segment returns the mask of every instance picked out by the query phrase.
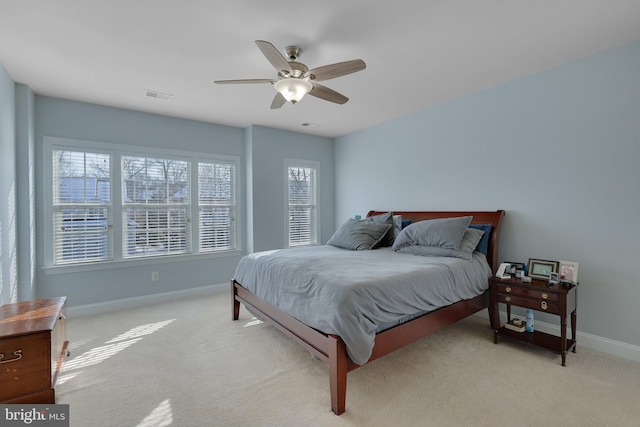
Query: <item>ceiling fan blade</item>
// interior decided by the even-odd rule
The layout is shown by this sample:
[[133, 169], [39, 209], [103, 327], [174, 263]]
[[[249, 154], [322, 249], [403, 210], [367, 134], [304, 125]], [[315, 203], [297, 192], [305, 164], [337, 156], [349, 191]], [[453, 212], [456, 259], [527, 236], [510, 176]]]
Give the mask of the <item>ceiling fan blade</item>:
[[313, 83], [313, 86], [309, 94], [310, 95], [332, 102], [339, 104], [343, 104], [347, 102], [349, 98], [333, 90], [319, 84]]
[[324, 66], [313, 69], [307, 72], [306, 75], [313, 75], [312, 80], [317, 81], [321, 81], [328, 80], [363, 70], [367, 67], [364, 61], [360, 59], [348, 61]]
[[271, 105], [271, 109], [276, 109], [280, 108], [287, 102], [283, 95], [281, 93], [277, 92], [273, 100]]
[[278, 50], [274, 45], [269, 42], [261, 40], [254, 41], [267, 59], [274, 67], [278, 72], [283, 71], [291, 72], [293, 71], [289, 63], [286, 59]]
[[268, 79], [242, 79], [238, 80], [220, 80], [214, 81], [214, 83], [219, 84], [254, 84], [269, 83], [273, 83], [278, 80]]

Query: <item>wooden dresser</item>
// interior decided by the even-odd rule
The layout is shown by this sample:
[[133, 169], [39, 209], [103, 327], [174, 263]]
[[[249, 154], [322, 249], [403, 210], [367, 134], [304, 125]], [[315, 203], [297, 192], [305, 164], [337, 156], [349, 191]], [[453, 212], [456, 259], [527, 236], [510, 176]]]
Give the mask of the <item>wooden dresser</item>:
[[62, 365], [67, 355], [68, 347], [65, 325], [65, 307], [66, 297], [46, 299], [9, 304], [0, 306], [0, 403], [6, 404], [27, 403], [40, 404], [55, 403], [55, 384]]

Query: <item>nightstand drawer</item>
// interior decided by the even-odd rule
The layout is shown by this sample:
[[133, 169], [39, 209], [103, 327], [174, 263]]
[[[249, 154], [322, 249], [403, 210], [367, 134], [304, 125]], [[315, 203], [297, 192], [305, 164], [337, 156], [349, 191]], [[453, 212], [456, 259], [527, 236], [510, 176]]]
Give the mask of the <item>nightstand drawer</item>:
[[518, 296], [556, 302], [558, 301], [558, 293], [548, 292], [544, 290], [540, 290], [529, 288], [522, 288], [520, 287], [500, 284], [496, 286], [499, 294]]
[[559, 314], [559, 306], [557, 302], [550, 301], [537, 299], [532, 299], [521, 297], [517, 295], [503, 294], [498, 294], [498, 301], [507, 304], [511, 304], [522, 307], [526, 308], [530, 308], [538, 311], [547, 312], [554, 314]]

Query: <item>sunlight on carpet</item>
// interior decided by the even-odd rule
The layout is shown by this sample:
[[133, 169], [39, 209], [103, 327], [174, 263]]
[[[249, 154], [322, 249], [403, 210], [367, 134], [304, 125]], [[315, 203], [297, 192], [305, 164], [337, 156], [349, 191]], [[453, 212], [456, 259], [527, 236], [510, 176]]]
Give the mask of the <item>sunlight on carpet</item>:
[[105, 346], [96, 347], [78, 356], [66, 361], [61, 370], [61, 374], [65, 376], [66, 380], [71, 379], [65, 374], [75, 369], [83, 368], [97, 364], [102, 362], [141, 340], [143, 336], [151, 334], [174, 321], [175, 319], [138, 326], [112, 339], [105, 342]]
[[146, 417], [135, 427], [163, 427], [171, 425], [173, 422], [173, 416], [170, 402], [169, 398], [159, 404], [154, 410]]
[[140, 337], [151, 334], [176, 320], [175, 318], [170, 320], [143, 325], [133, 328], [126, 332], [111, 340], [106, 342], [107, 344], [124, 340], [129, 339]]

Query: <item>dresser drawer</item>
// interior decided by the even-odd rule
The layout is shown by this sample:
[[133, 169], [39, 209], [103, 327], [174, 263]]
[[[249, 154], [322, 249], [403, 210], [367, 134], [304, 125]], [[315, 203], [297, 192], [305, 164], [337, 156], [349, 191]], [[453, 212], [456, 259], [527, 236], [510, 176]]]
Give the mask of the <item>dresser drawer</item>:
[[511, 286], [502, 284], [497, 285], [497, 290], [498, 294], [503, 294], [508, 295], [519, 296], [555, 302], [559, 301], [558, 300], [558, 293], [548, 292], [542, 289], [541, 290], [529, 288], [523, 288], [515, 286]]
[[0, 401], [38, 390], [51, 388], [50, 361], [50, 346], [48, 333], [38, 333], [26, 335], [9, 337], [0, 339], [0, 352], [3, 356], [0, 365]]
[[507, 304], [511, 304], [526, 308], [530, 308], [538, 311], [547, 312], [554, 314], [559, 314], [559, 304], [556, 302], [539, 299], [531, 299], [510, 294], [498, 294], [498, 301]]

